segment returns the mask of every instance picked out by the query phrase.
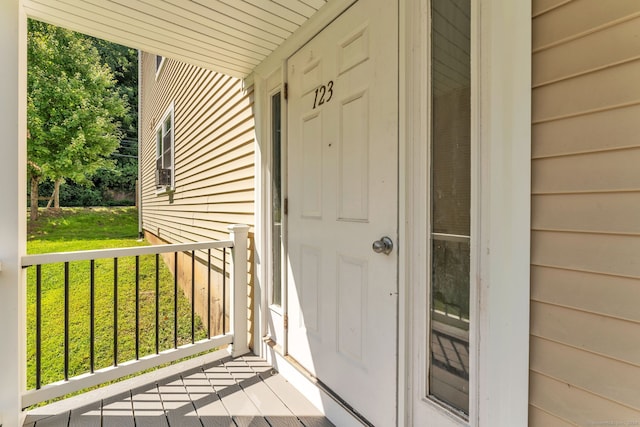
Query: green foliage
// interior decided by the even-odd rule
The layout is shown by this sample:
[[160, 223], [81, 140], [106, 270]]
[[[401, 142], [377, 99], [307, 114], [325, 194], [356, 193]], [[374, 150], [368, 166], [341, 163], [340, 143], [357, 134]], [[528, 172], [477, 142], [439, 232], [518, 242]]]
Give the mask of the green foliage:
[[[93, 178], [91, 185], [85, 185], [77, 184], [72, 181], [68, 181], [60, 186], [60, 206], [71, 207], [125, 206], [133, 206], [135, 203], [135, 181], [137, 174], [137, 165], [136, 167], [136, 173], [131, 175], [127, 176], [117, 171], [111, 171], [99, 170]], [[40, 195], [48, 197], [52, 194], [54, 185], [52, 181], [45, 181], [39, 185], [39, 189]], [[123, 199], [114, 199], [111, 191], [119, 191], [124, 193], [128, 197]], [[43, 207], [47, 205], [47, 200], [41, 200], [38, 206]]]
[[[95, 206], [104, 206], [102, 194], [100, 190], [94, 186], [76, 184], [72, 181], [68, 181], [60, 186], [60, 202], [61, 206], [71, 207], [84, 206], [90, 207]], [[54, 183], [50, 181], [45, 181], [39, 185], [39, 195], [48, 197], [53, 193]], [[47, 202], [46, 200], [42, 200], [38, 203], [40, 207], [46, 206]]]
[[[108, 190], [134, 193], [138, 172], [137, 122], [138, 114], [137, 108], [138, 96], [138, 54], [136, 50], [99, 39], [92, 39], [104, 63], [110, 67], [114, 74], [116, 81], [116, 88], [122, 97], [128, 100], [130, 107], [126, 115], [117, 119], [121, 122], [121, 129], [123, 136], [117, 150], [112, 156], [116, 166], [114, 170], [102, 169], [97, 172], [92, 181], [94, 185], [102, 195], [102, 202], [98, 205], [121, 204], [121, 206], [127, 202], [118, 202], [110, 199]], [[131, 197], [130, 204], [135, 203], [135, 197]], [[77, 203], [73, 205], [88, 205]], [[89, 191], [81, 188], [80, 190]]]
[[[137, 146], [129, 144], [134, 157], [115, 157], [111, 155], [121, 147], [120, 140], [125, 136], [127, 141], [137, 140], [136, 127], [137, 113], [131, 114], [137, 107], [137, 58], [134, 50], [95, 39], [64, 29], [29, 19], [28, 26], [28, 91], [27, 106], [29, 139], [28, 144], [29, 174], [39, 180], [70, 180], [77, 184], [91, 186], [91, 178], [96, 175], [109, 176], [112, 182], [120, 176], [129, 181], [128, 187], [133, 187], [137, 173]], [[118, 86], [118, 82], [126, 82], [128, 86]], [[123, 166], [120, 171], [116, 171], [116, 165]]]
[[[138, 246], [146, 246], [147, 242], [137, 242], [137, 211], [131, 208], [101, 209], [67, 209], [43, 215], [31, 228], [28, 238], [28, 254]], [[42, 382], [46, 384], [62, 379], [64, 359], [63, 349], [64, 327], [63, 307], [64, 303], [64, 273], [62, 264], [42, 267], [42, 337]], [[89, 327], [90, 323], [89, 262], [71, 262], [70, 267], [70, 376], [77, 375], [89, 370]], [[113, 292], [113, 259], [96, 261], [95, 280], [96, 369], [112, 365], [113, 357], [113, 323], [114, 315]], [[135, 358], [135, 258], [127, 257], [118, 260], [118, 358], [121, 363]], [[155, 256], [142, 256], [140, 260], [140, 356], [155, 353]], [[161, 260], [160, 265], [160, 351], [173, 347], [173, 277]], [[27, 271], [27, 388], [35, 387], [35, 267]], [[190, 342], [190, 304], [187, 298], [179, 291], [178, 302], [179, 345]], [[196, 340], [204, 338], [206, 334], [198, 317], [196, 317]]]
[[129, 113], [120, 118], [122, 131], [124, 131], [127, 138], [135, 138], [137, 135], [137, 101], [138, 97], [137, 88], [138, 71], [137, 67], [138, 63], [137, 51], [128, 47], [106, 41], [102, 39], [90, 38], [93, 44], [96, 48], [102, 60], [112, 71], [116, 80], [116, 88], [122, 97], [128, 100], [130, 106]]

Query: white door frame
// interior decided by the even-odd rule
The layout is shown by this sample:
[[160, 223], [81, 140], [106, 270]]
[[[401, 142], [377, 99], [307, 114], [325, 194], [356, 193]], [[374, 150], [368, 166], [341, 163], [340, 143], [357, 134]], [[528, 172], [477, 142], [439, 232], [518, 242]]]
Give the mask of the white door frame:
[[[474, 257], [471, 268], [477, 294], [474, 299], [483, 301], [473, 314], [481, 340], [474, 345], [475, 357], [469, 422], [460, 422], [436, 405], [447, 425], [499, 426], [523, 425], [527, 422], [528, 402], [530, 216], [531, 78], [531, 0], [473, 0], [472, 41], [474, 55], [472, 59], [474, 98], [472, 172], [474, 183], [473, 209]], [[428, 169], [427, 122], [429, 80], [424, 72], [428, 67], [428, 29], [425, 25], [428, 0], [400, 0], [399, 76], [399, 267], [398, 396], [398, 425], [411, 425], [415, 321], [411, 300], [426, 287], [428, 278], [424, 267], [428, 261], [427, 234], [428, 207], [425, 195], [428, 191]], [[267, 278], [263, 260], [269, 249], [264, 238], [268, 225], [264, 220], [270, 202], [264, 198], [263, 150], [267, 149], [263, 112], [268, 101], [265, 78], [278, 69], [288, 57], [344, 11], [354, 1], [346, 0], [329, 3], [258, 67], [246, 81], [247, 85], [256, 84], [256, 251], [256, 297]], [[265, 303], [256, 305], [254, 331], [263, 331]], [[254, 335], [254, 351], [268, 358], [270, 354], [259, 333]]]
[[[510, 426], [527, 424], [528, 416], [528, 385], [529, 321], [531, 91], [531, 6], [529, 0], [472, 0], [472, 154], [471, 158], [472, 194], [472, 219], [471, 300], [477, 303], [471, 309], [472, 329], [471, 333], [470, 412], [467, 423], [436, 403], [425, 401], [433, 410], [432, 425]], [[430, 258], [428, 245], [429, 203], [425, 196], [429, 191], [429, 131], [429, 102], [430, 35], [427, 20], [430, 0], [403, 0], [401, 4], [401, 23], [400, 82], [400, 234], [402, 243], [400, 264], [400, 315], [404, 317], [399, 335], [400, 352], [405, 351], [405, 358], [400, 361], [401, 376], [399, 406], [406, 425], [413, 425], [414, 395], [422, 380], [415, 366], [418, 349], [415, 344], [427, 330], [424, 313], [417, 313], [412, 301], [426, 300], [429, 279], [426, 267]]]
[[[260, 114], [256, 114], [257, 133], [262, 135], [260, 147], [256, 151], [256, 194], [260, 196], [260, 203], [256, 203], [256, 228], [260, 223], [260, 241], [255, 243], [262, 255], [258, 264], [261, 266], [258, 283], [262, 284], [261, 289], [260, 307], [255, 314], [262, 327], [254, 330], [260, 331], [254, 339], [254, 352], [259, 348], [263, 339], [269, 339], [279, 353], [287, 354], [287, 341], [284, 322], [287, 309], [286, 282], [286, 269], [282, 267], [282, 300], [279, 308], [270, 305], [270, 296], [272, 291], [273, 261], [271, 248], [273, 243], [273, 239], [271, 226], [272, 220], [272, 205], [271, 168], [273, 164], [272, 143], [272, 96], [281, 93], [281, 151], [286, 149], [286, 124], [287, 126], [285, 91], [283, 68], [282, 65], [265, 78], [261, 80], [258, 106]], [[281, 190], [283, 203], [286, 196], [286, 152], [284, 150], [281, 159], [282, 186]], [[286, 221], [282, 220], [282, 233], [283, 243], [286, 249]], [[270, 329], [269, 317], [272, 312], [282, 317], [275, 321]], [[272, 336], [272, 331], [277, 336]], [[275, 331], [270, 330], [275, 327]]]

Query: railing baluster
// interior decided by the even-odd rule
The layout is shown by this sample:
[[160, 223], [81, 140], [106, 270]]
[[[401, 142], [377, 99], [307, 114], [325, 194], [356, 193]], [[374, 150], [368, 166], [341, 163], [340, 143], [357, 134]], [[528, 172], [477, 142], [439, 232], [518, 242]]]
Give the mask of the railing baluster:
[[226, 325], [226, 301], [227, 303], [226, 294], [226, 252], [226, 248], [222, 248], [223, 253], [222, 262], [222, 302], [222, 308], [223, 312], [222, 315], [222, 334], [226, 334], [227, 330]]
[[118, 259], [116, 256], [114, 259], [114, 288], [113, 292], [114, 296], [114, 323], [113, 346], [113, 365], [118, 367]]
[[174, 255], [174, 348], [178, 348], [178, 270], [178, 252], [175, 252]]
[[207, 337], [211, 339], [211, 249], [208, 249], [207, 254]]
[[39, 263], [36, 267], [36, 355], [36, 389], [41, 389], [41, 327], [42, 323], [41, 319], [42, 315], [41, 310], [41, 295], [42, 291], [41, 287], [42, 279], [41, 265]]
[[95, 369], [95, 260], [91, 259], [90, 262], [90, 372], [93, 373]]
[[[144, 282], [143, 269], [146, 261], [139, 258], [143, 255], [155, 255], [156, 290], [155, 295], [156, 304], [155, 309], [155, 340], [156, 354], [160, 354], [161, 350], [171, 347], [159, 342], [163, 339], [172, 339], [168, 336], [161, 336], [161, 317], [171, 323], [161, 311], [170, 307], [161, 307], [160, 283], [161, 277], [160, 254], [166, 253], [170, 261], [170, 252], [174, 252], [174, 338], [174, 347], [179, 351], [172, 356], [164, 355], [158, 359], [150, 358], [160, 361], [174, 360], [194, 350], [179, 349], [178, 344], [188, 342], [187, 334], [181, 336], [179, 312], [186, 302], [180, 300], [180, 295], [187, 295], [188, 287], [183, 287], [185, 292], [179, 289], [181, 275], [179, 262], [180, 254], [191, 255], [191, 344], [204, 350], [229, 344], [233, 345], [236, 355], [243, 351], [242, 337], [238, 344], [232, 334], [220, 338], [219, 325], [213, 317], [218, 298], [214, 275], [215, 257], [216, 252], [212, 249], [222, 249], [223, 267], [222, 299], [223, 303], [223, 335], [227, 330], [237, 332], [233, 325], [237, 324], [238, 333], [246, 329], [242, 323], [243, 319], [234, 319], [230, 322], [226, 321], [227, 313], [233, 314], [233, 310], [227, 310], [227, 293], [230, 299], [235, 298], [230, 292], [234, 276], [243, 277], [246, 273], [233, 272], [231, 282], [227, 278], [227, 248], [231, 248], [242, 240], [235, 231], [232, 235], [236, 241], [208, 242], [189, 244], [180, 244], [159, 249], [141, 248], [130, 248], [101, 251], [84, 251], [70, 254], [66, 253], [22, 256], [22, 267], [36, 266], [34, 290], [35, 288], [34, 314], [35, 356], [34, 365], [35, 389], [28, 390], [21, 396], [26, 405], [32, 405], [52, 396], [60, 396], [84, 387], [91, 387], [125, 374], [131, 373], [128, 365], [137, 361], [147, 365], [144, 343], [145, 335], [145, 314], [141, 311], [144, 306]], [[46, 322], [43, 304], [44, 294], [48, 288], [43, 282], [43, 264], [63, 264], [64, 269], [63, 298], [64, 332], [63, 355], [64, 369], [64, 383], [53, 386], [44, 386], [48, 377], [43, 355], [47, 357], [43, 333]], [[71, 342], [71, 310], [75, 308], [78, 301], [71, 301], [71, 262], [82, 261], [89, 261], [89, 299], [83, 301], [89, 304], [89, 342], [84, 354], [90, 360], [82, 372], [76, 372], [75, 365], [71, 366], [71, 357], [76, 357], [76, 348], [70, 348], [76, 341]], [[135, 258], [135, 331], [131, 331], [131, 335], [135, 335], [135, 360], [121, 359], [119, 353], [119, 341], [127, 338], [119, 326], [119, 269], [120, 259], [124, 256]], [[104, 371], [99, 369], [99, 353], [102, 344], [97, 319], [100, 314], [98, 287], [103, 274], [109, 275], [109, 269], [102, 273], [99, 262], [105, 262], [107, 267], [109, 258], [113, 259], [113, 342], [112, 367]], [[206, 294], [203, 286], [196, 297], [196, 253], [200, 249], [207, 257]], [[212, 341], [206, 342], [195, 342], [199, 334], [197, 327], [206, 328], [206, 335]], [[196, 298], [207, 298], [206, 307], [201, 305], [202, 313], [197, 312]], [[196, 326], [196, 315], [206, 315], [206, 325]], [[171, 291], [167, 289], [168, 293], [165, 299], [169, 300]], [[235, 296], [238, 302], [242, 300], [240, 296]], [[106, 336], [107, 341], [112, 337]]]
[[155, 351], [157, 355], [159, 352], [159, 292], [159, 254], [156, 254], [155, 259], [155, 310], [156, 308], [155, 317]]
[[191, 340], [192, 344], [195, 343], [195, 251], [192, 251], [191, 254], [191, 309]]
[[135, 260], [135, 303], [136, 307], [135, 312], [135, 356], [136, 360], [139, 360], [139, 345], [140, 341], [139, 332], [139, 323], [140, 303], [139, 299], [140, 289], [140, 279], [139, 281], [140, 273], [140, 257], [136, 255]]
[[64, 378], [66, 382], [69, 377], [69, 262], [65, 262], [64, 265]]

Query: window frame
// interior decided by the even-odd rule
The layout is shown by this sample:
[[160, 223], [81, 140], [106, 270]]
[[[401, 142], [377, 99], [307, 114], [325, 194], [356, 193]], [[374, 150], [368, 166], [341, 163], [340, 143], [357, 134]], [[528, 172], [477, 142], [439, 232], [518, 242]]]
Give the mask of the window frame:
[[[278, 87], [269, 93], [268, 99], [269, 107], [269, 114], [270, 154], [269, 159], [271, 175], [271, 186], [269, 192], [269, 198], [271, 201], [271, 211], [269, 216], [271, 244], [270, 270], [268, 284], [268, 305], [271, 309], [284, 314], [283, 305], [283, 300], [285, 291], [284, 286], [285, 282], [283, 264], [284, 256], [283, 247], [285, 215], [285, 203], [283, 179], [282, 149], [283, 149], [282, 111], [283, 97], [282, 88]], [[278, 145], [280, 158], [276, 160], [279, 167], [278, 174], [280, 181], [280, 232], [278, 248], [276, 250], [276, 237], [274, 232], [275, 220], [273, 205], [275, 197], [274, 186], [276, 177], [273, 169], [276, 164], [275, 154], [276, 134], [276, 124], [278, 127]], [[276, 288], [275, 277], [278, 272], [280, 290], [279, 301], [275, 301]], [[276, 113], [274, 102], [277, 97], [279, 99], [278, 106], [279, 109]], [[276, 258], [276, 251], [280, 251], [279, 264]], [[277, 117], [278, 123], [275, 122]]]
[[[155, 128], [154, 136], [155, 138], [155, 169], [156, 173], [160, 169], [169, 169], [171, 173], [170, 185], [160, 185], [157, 181], [155, 184], [157, 194], [163, 194], [169, 192], [174, 191], [175, 187], [175, 123], [174, 102], [172, 102], [162, 116], [161, 120], [159, 120]], [[165, 124], [170, 117], [171, 122], [171, 126], [169, 130], [170, 140], [170, 154], [171, 164], [168, 168], [162, 163], [162, 168], [158, 168], [158, 161], [162, 161], [167, 150], [163, 150], [163, 142], [166, 135], [165, 132]], [[161, 138], [157, 138], [159, 134]]]
[[400, 300], [400, 310], [404, 315], [400, 336], [400, 366], [398, 418], [410, 426], [427, 418], [431, 424], [445, 426], [516, 425], [526, 422], [528, 410], [530, 273], [531, 129], [531, 55], [530, 51], [531, 19], [530, 10], [524, 0], [485, 0], [472, 2], [471, 21], [472, 105], [471, 109], [472, 131], [471, 170], [472, 183], [470, 317], [476, 322], [470, 333], [470, 404], [468, 420], [461, 417], [445, 405], [425, 397], [425, 358], [430, 350], [424, 343], [424, 334], [428, 327], [424, 302], [429, 281], [428, 272], [429, 201], [415, 195], [429, 194], [430, 178], [424, 166], [431, 161], [427, 143], [431, 124], [429, 119], [430, 79], [430, 28], [423, 22], [429, 15], [429, 0], [409, 0], [401, 15], [401, 71], [406, 77], [406, 91], [401, 91], [402, 130], [406, 136], [406, 146], [401, 142], [401, 184], [406, 177], [404, 191], [400, 191], [401, 235], [406, 238], [400, 242], [400, 287], [407, 295]]
[[255, 334], [254, 349], [260, 349], [260, 353], [265, 356], [272, 354], [286, 355], [287, 351], [286, 317], [288, 309], [286, 259], [281, 257], [281, 305], [271, 304], [271, 300], [274, 260], [273, 247], [274, 243], [272, 226], [273, 214], [272, 198], [273, 116], [273, 96], [280, 93], [281, 186], [281, 199], [283, 204], [281, 253], [284, 258], [287, 248], [287, 216], [284, 210], [284, 204], [287, 197], [287, 110], [285, 69], [281, 63], [265, 76], [256, 76], [256, 80], [248, 84], [254, 85], [258, 97], [260, 130], [256, 141], [259, 158], [260, 171], [256, 175], [256, 199], [259, 206], [256, 212], [256, 237], [262, 261], [256, 267], [256, 274], [261, 278], [260, 295], [260, 305], [255, 305], [258, 310], [255, 314], [256, 328], [260, 333]]
[[[160, 74], [163, 69], [166, 62], [166, 57], [159, 55], [156, 54], [154, 59], [155, 71], [155, 79], [157, 80]], [[158, 63], [158, 58], [160, 58], [160, 60]]]
[[[468, 423], [473, 397], [469, 390], [472, 380], [470, 371], [475, 371], [473, 348], [474, 340], [472, 336], [477, 329], [477, 317], [470, 315], [478, 310], [472, 297], [472, 287], [476, 286], [471, 266], [476, 238], [472, 233], [473, 216], [478, 214], [478, 209], [474, 207], [472, 191], [476, 178], [471, 174], [472, 162], [471, 153], [474, 143], [472, 112], [475, 87], [471, 88], [472, 56], [470, 43], [466, 64], [458, 56], [458, 76], [462, 78], [458, 89], [440, 88], [440, 93], [436, 93], [437, 83], [441, 81], [435, 68], [443, 59], [435, 54], [451, 54], [450, 47], [436, 46], [437, 40], [434, 36], [437, 27], [434, 2], [430, 0], [427, 24], [431, 35], [429, 48], [429, 83], [428, 104], [429, 124], [427, 141], [429, 161], [428, 226], [429, 233], [427, 281], [428, 285], [426, 303], [429, 307], [426, 321], [428, 338], [425, 351], [427, 367], [424, 388], [424, 398], [443, 408]], [[452, 346], [455, 341], [460, 349], [466, 343], [466, 357], [463, 351], [454, 365], [449, 367], [455, 369], [456, 362], [466, 366], [467, 405], [454, 403], [453, 392], [443, 393], [441, 387], [436, 387], [437, 368], [442, 371], [445, 367], [438, 365], [444, 361], [434, 353], [434, 336], [447, 337]], [[436, 299], [447, 307], [446, 298], [438, 297], [438, 289], [443, 292], [452, 285], [451, 268], [456, 266], [456, 262], [462, 263], [456, 267], [465, 268], [466, 275], [455, 277], [455, 291], [466, 291], [466, 310], [463, 298], [458, 315], [442, 313], [436, 306]], [[442, 119], [436, 121], [436, 115], [441, 111], [443, 103], [443, 90], [447, 100], [455, 104], [456, 114], [449, 113], [444, 127], [449, 131], [455, 130], [455, 138], [448, 132], [444, 134], [436, 132], [443, 129]], [[471, 2], [469, 1], [469, 23], [464, 28], [453, 26], [460, 24], [459, 20], [443, 15], [439, 22], [449, 25], [448, 29], [467, 30], [471, 33]], [[457, 196], [467, 196], [465, 200], [458, 198], [456, 207], [447, 202], [448, 184], [461, 192]], [[454, 261], [451, 257], [457, 250], [452, 250], [451, 245], [466, 245], [468, 257], [465, 263], [461, 256]], [[455, 385], [443, 378], [459, 375], [450, 372], [437, 380], [454, 389]], [[462, 219], [462, 224], [442, 223], [445, 217], [450, 220], [454, 218]], [[453, 45], [463, 55], [464, 46]], [[457, 385], [461, 387], [466, 378], [460, 377]], [[447, 175], [455, 175], [454, 181], [447, 181]], [[444, 190], [445, 195], [436, 197], [440, 190]], [[469, 88], [465, 88], [465, 78], [468, 78]], [[442, 281], [450, 284], [442, 288]], [[443, 258], [442, 251], [450, 255]], [[456, 142], [455, 147], [446, 143]], [[456, 161], [454, 166], [448, 161]], [[464, 210], [460, 210], [460, 200]], [[458, 104], [462, 99], [465, 105]], [[458, 154], [450, 157], [454, 151]], [[454, 83], [459, 82], [452, 77]], [[448, 167], [443, 168], [441, 162]], [[436, 250], [437, 245], [441, 251]]]

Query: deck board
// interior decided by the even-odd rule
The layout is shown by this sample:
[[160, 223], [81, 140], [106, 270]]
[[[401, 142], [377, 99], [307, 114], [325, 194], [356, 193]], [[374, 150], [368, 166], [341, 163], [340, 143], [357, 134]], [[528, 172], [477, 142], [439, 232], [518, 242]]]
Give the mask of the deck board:
[[71, 410], [69, 423], [69, 427], [101, 427], [101, 412], [102, 402], [93, 402], [93, 403], [81, 408]]
[[178, 425], [186, 427], [201, 427], [202, 425], [199, 420], [195, 407], [184, 385], [182, 378], [179, 377], [173, 381], [159, 386], [159, 391], [167, 417], [169, 425]]
[[90, 391], [82, 398], [75, 397], [33, 410], [26, 415], [24, 427], [124, 427], [166, 426], [166, 427], [330, 427], [332, 423], [264, 360], [250, 355], [235, 359], [226, 357], [211, 361], [205, 357], [200, 365], [193, 360], [184, 362], [184, 369], [180, 370], [173, 365], [164, 376], [157, 374], [149, 377], [146, 383], [137, 378], [131, 381], [131, 389], [122, 388], [125, 382], [106, 387], [114, 387], [112, 395], [103, 390], [93, 396]]
[[67, 427], [69, 419], [69, 412], [66, 412], [59, 414], [39, 420], [35, 424], [36, 427]]
[[119, 395], [115, 398], [102, 401], [101, 419], [103, 427], [135, 427], [132, 404], [130, 398], [130, 392], [128, 396]]
[[133, 408], [131, 405], [131, 400], [123, 400], [127, 398], [123, 396], [122, 400], [111, 402], [103, 402], [101, 417], [103, 427], [116, 427], [120, 426], [125, 427], [135, 427], [135, 424], [133, 420]]
[[300, 418], [302, 424], [306, 427], [334, 427], [334, 424], [329, 421], [326, 417], [322, 416], [305, 416]]
[[205, 373], [200, 369], [199, 371], [191, 373], [183, 377], [183, 383], [187, 392], [195, 407], [200, 420], [205, 427], [224, 427], [235, 426], [232, 420], [210, 382]]
[[158, 386], [154, 384], [154, 386], [145, 390], [136, 390], [132, 391], [132, 395], [133, 409], [136, 427], [152, 427], [156, 426], [161, 427], [168, 427], [168, 424], [162, 401], [158, 390]]

